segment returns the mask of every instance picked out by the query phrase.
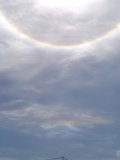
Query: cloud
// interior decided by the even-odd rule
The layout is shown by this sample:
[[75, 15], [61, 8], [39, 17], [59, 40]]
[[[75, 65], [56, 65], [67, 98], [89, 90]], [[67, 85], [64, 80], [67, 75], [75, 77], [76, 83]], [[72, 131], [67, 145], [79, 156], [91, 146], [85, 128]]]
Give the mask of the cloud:
[[[119, 53], [120, 49], [120, 27], [119, 0], [110, 1], [106, 0], [100, 1], [83, 13], [79, 14], [76, 10], [65, 10], [47, 9], [43, 8], [39, 9], [39, 5], [35, 6], [36, 1], [26, 0], [24, 2], [20, 0], [6, 2], [2, 0], [0, 0], [0, 34], [1, 38], [0, 43], [0, 156], [16, 159], [45, 159], [59, 155], [65, 155], [70, 159], [80, 160], [79, 159], [87, 160], [91, 159], [96, 160], [107, 160], [119, 158], [119, 150], [120, 146], [119, 142], [120, 134], [119, 117], [120, 111], [119, 107], [120, 83], [120, 63], [119, 61], [120, 57]], [[80, 47], [73, 47], [72, 45], [79, 43], [86, 43]], [[44, 45], [40, 41], [47, 43], [51, 45]]]
[[13, 160], [13, 159], [5, 157], [0, 157], [0, 160]]
[[[67, 108], [63, 106], [47, 106], [49, 107], [36, 105], [33, 104], [33, 106], [24, 107], [23, 109], [19, 109], [10, 111], [1, 111], [1, 116], [9, 118], [7, 119], [19, 120], [17, 121], [22, 121], [22, 123], [35, 124], [35, 125], [52, 127], [59, 126], [68, 126], [84, 125], [101, 124], [108, 123], [108, 120], [102, 117], [93, 115], [93, 114], [86, 111], [82, 111], [76, 110], [77, 111], [65, 109]], [[31, 116], [32, 114], [32, 118]]]
[[119, 159], [120, 157], [120, 150], [116, 151], [116, 155]]
[[[36, 41], [40, 41], [42, 43], [52, 44], [60, 46], [81, 44], [87, 41], [90, 41], [96, 38], [105, 34], [114, 28], [119, 22], [119, 17], [115, 15], [120, 13], [116, 10], [114, 10], [114, 7], [118, 7], [116, 5], [107, 1], [98, 2], [91, 7], [95, 6], [93, 10], [89, 9], [90, 10], [85, 11], [85, 13], [81, 13], [74, 11], [62, 10], [56, 9], [52, 9], [46, 8], [40, 9], [36, 9], [34, 2], [30, 1], [31, 0], [22, 2], [18, 0], [14, 3], [10, 0], [9, 3], [5, 3], [1, 0], [1, 5], [4, 16], [10, 20], [11, 25], [15, 25], [18, 30], [19, 34], [23, 34], [23, 35], [27, 34], [28, 38], [32, 39]], [[15, 17], [14, 12], [16, 12], [16, 16]], [[109, 15], [113, 12], [112, 16]], [[109, 7], [104, 7], [104, 6], [108, 6]]]

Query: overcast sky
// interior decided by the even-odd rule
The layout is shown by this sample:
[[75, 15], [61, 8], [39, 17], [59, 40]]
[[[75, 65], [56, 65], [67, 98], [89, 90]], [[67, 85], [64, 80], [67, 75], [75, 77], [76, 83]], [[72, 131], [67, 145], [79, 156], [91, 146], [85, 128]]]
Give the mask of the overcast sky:
[[44, 160], [55, 157], [64, 156], [70, 160], [120, 160], [120, 0], [38, 0], [0, 0], [0, 160]]

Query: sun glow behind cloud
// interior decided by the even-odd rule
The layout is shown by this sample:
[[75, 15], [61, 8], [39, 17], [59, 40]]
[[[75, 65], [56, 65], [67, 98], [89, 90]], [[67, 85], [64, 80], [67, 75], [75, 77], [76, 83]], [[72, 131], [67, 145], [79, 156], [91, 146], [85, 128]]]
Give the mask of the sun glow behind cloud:
[[95, 0], [83, 0], [85, 1], [81, 0], [43, 0], [45, 1], [40, 0], [36, 0], [35, 2], [35, 6], [38, 7], [39, 7], [53, 8], [54, 10], [54, 8], [58, 9], [73, 10], [75, 11], [77, 8], [79, 11], [80, 12], [86, 10], [91, 4], [95, 3]]

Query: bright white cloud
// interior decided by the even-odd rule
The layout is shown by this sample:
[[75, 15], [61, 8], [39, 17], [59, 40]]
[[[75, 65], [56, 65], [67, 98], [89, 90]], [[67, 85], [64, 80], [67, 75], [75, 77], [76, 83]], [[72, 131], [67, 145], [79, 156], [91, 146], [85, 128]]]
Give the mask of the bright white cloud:
[[40, 6], [50, 8], [65, 9], [70, 10], [75, 9], [79, 9], [79, 11], [83, 11], [84, 9], [88, 9], [89, 5], [94, 2], [96, 1], [94, 0], [83, 0], [85, 1], [79, 0], [68, 0], [70, 1], [66, 0], [60, 0], [62, 1], [56, 0], [48, 0], [50, 1], [46, 0], [42, 1], [40, 0], [36, 0], [35, 2], [35, 6], [37, 7], [39, 7], [37, 6], [42, 7]]

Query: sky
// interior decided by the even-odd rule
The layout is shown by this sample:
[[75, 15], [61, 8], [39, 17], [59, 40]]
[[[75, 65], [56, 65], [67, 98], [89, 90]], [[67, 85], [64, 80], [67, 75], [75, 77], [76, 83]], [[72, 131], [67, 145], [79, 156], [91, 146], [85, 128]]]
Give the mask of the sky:
[[0, 160], [45, 160], [56, 157], [64, 156], [69, 160], [120, 160], [120, 67], [120, 1], [118, 0], [36, 0], [0, 0]]

